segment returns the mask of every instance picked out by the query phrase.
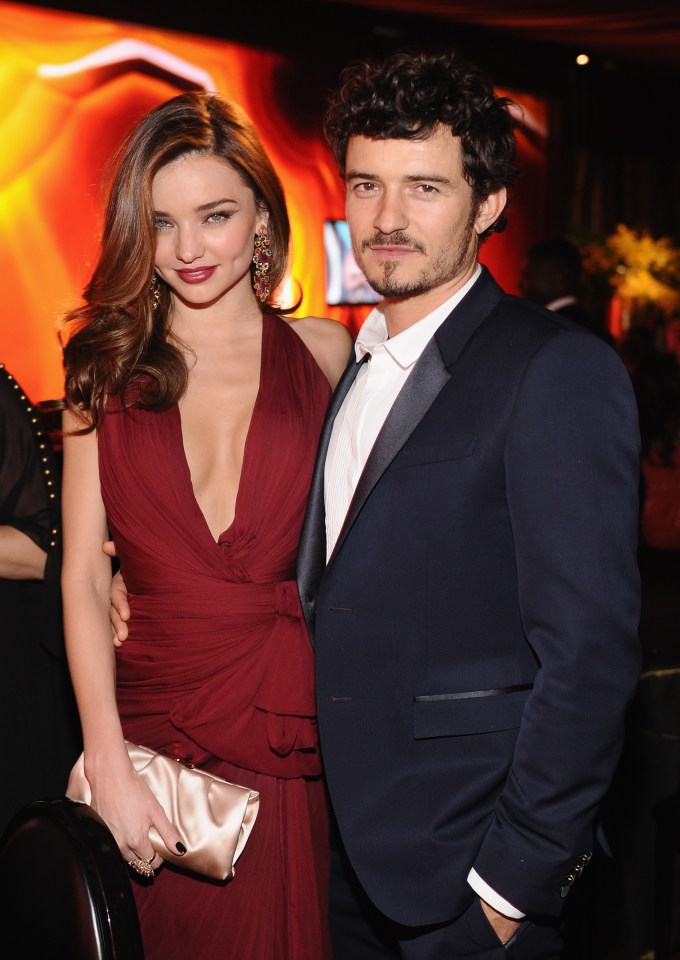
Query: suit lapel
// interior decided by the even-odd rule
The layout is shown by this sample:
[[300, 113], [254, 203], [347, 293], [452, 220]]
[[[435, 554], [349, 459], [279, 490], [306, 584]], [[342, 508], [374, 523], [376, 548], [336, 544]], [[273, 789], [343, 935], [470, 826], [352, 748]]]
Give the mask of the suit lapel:
[[[329, 563], [333, 560], [369, 495], [384, 472], [411, 435], [451, 376], [450, 369], [456, 362], [466, 344], [504, 295], [486, 268], [482, 266], [482, 275], [442, 324], [419, 358], [393, 406], [379, 434], [363, 471]], [[335, 418], [360, 368], [352, 356], [331, 400], [322, 429], [307, 509], [298, 551], [298, 584], [307, 626], [313, 641], [314, 606], [318, 589], [326, 567], [326, 544], [324, 494], [324, 475], [325, 461]]]
[[502, 297], [503, 291], [483, 266], [481, 276], [468, 293], [439, 327], [419, 358], [401, 390], [380, 431], [360, 478], [329, 562], [331, 564], [369, 495], [394, 458], [405, 444], [452, 375], [451, 370], [467, 343]]
[[325, 461], [335, 419], [346, 396], [357, 375], [362, 363], [368, 359], [368, 354], [357, 364], [353, 352], [347, 366], [331, 398], [320, 436], [315, 465], [311, 482], [306, 514], [299, 541], [297, 560], [297, 575], [299, 591], [310, 635], [313, 639], [313, 610], [310, 606], [326, 567], [326, 539], [324, 493], [324, 483]]
[[432, 339], [425, 348], [397, 397], [381, 429], [361, 475], [329, 563], [331, 563], [367, 498], [386, 469], [404, 445], [451, 376], [443, 362], [436, 340]]

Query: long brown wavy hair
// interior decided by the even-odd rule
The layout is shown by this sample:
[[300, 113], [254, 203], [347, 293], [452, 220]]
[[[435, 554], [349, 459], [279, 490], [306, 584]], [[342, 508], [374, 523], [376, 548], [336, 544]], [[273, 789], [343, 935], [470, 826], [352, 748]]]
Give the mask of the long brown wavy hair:
[[184, 354], [169, 334], [170, 289], [159, 279], [160, 298], [154, 310], [151, 281], [153, 276], [157, 236], [153, 220], [152, 181], [161, 168], [185, 154], [213, 155], [227, 162], [253, 192], [256, 207], [269, 213], [268, 227], [271, 255], [268, 274], [272, 292], [261, 308], [264, 312], [286, 314], [296, 309], [300, 301], [287, 307], [276, 304], [276, 291], [287, 270], [290, 235], [290, 224], [282, 185], [246, 112], [214, 92], [192, 91], [172, 98], [149, 112], [134, 126], [113, 156], [107, 180], [109, 186], [99, 258], [83, 294], [83, 304], [65, 314], [61, 330], [65, 373], [65, 397], [67, 404], [87, 421], [86, 433], [98, 426], [109, 396], [118, 395], [124, 400], [128, 384], [135, 382], [133, 406], [162, 410], [176, 403], [187, 387], [188, 371]]

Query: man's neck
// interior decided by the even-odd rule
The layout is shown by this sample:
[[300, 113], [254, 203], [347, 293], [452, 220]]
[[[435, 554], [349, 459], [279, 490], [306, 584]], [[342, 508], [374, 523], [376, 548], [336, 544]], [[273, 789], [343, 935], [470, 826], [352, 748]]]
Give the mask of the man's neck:
[[415, 324], [431, 313], [463, 287], [471, 278], [477, 267], [477, 262], [473, 261], [471, 267], [461, 276], [450, 282], [413, 296], [386, 298], [379, 305], [385, 317], [389, 338], [394, 337]]

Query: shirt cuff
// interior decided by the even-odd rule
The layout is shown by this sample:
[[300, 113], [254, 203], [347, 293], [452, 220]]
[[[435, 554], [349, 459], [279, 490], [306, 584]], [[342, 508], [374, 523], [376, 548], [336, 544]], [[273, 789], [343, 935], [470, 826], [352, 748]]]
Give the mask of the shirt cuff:
[[494, 891], [476, 872], [473, 867], [468, 874], [467, 881], [472, 888], [483, 900], [500, 913], [509, 918], [519, 920], [524, 918], [525, 914], [520, 911]]

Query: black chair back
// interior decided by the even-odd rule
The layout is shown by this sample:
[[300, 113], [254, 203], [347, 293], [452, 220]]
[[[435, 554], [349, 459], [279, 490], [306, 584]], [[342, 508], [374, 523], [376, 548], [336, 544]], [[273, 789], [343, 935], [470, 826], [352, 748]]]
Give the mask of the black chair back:
[[34, 801], [18, 811], [8, 825], [0, 841], [0, 926], [7, 942], [14, 942], [13, 960], [44, 960], [48, 957], [67, 957], [71, 960], [143, 960], [142, 942], [134, 897], [126, 865], [106, 824], [91, 807], [65, 798]]

